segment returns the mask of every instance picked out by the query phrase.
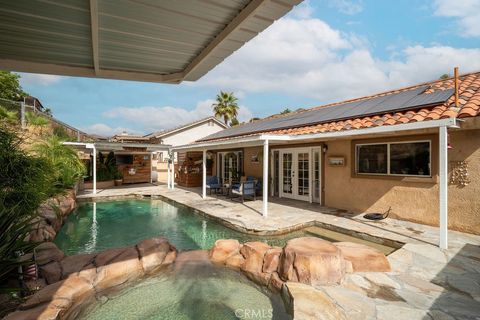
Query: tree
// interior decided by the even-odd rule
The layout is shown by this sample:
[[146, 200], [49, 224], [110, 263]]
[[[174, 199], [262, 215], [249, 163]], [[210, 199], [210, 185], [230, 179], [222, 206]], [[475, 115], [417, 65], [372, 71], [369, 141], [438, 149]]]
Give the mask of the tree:
[[281, 114], [284, 115], [282, 114], [287, 114], [291, 112], [292, 111], [288, 108], [286, 108], [281, 112], [279, 113]]
[[61, 139], [54, 135], [49, 137], [48, 137], [32, 146], [32, 151], [38, 156], [44, 159], [55, 170], [51, 177], [54, 179], [53, 184], [59, 190], [73, 187], [75, 184], [86, 172], [84, 164], [78, 156], [76, 151], [69, 146], [63, 144]]
[[239, 122], [237, 118], [235, 117], [231, 120], [230, 124], [231, 126], [235, 126], [239, 125]]
[[34, 220], [37, 215], [36, 211], [39, 205], [52, 195], [52, 186], [54, 170], [45, 159], [32, 156], [26, 152], [22, 146], [24, 142], [12, 128], [0, 122], [0, 178], [0, 291], [8, 291], [7, 285], [9, 277], [18, 278], [18, 266], [28, 261], [22, 261], [17, 257], [18, 252], [30, 253], [34, 246], [28, 240], [28, 235], [32, 228]]
[[219, 118], [223, 118], [224, 122], [228, 125], [229, 121], [237, 117], [239, 107], [237, 103], [238, 99], [231, 93], [221, 91], [216, 97], [216, 102], [212, 105], [215, 117]]
[[24, 97], [28, 95], [27, 93], [23, 91], [21, 87], [19, 82], [20, 76], [16, 74], [6, 71], [0, 71], [0, 98], [4, 99], [17, 101]]
[[450, 76], [451, 75], [444, 73], [446, 74], [441, 75], [439, 79], [444, 80], [449, 78]]

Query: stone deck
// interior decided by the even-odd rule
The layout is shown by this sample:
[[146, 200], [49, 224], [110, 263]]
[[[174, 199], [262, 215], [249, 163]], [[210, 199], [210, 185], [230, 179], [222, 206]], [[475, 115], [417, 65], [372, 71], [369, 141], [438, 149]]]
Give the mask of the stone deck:
[[[310, 290], [308, 296], [315, 297], [319, 291], [340, 307], [348, 319], [480, 319], [480, 236], [453, 231], [449, 231], [449, 249], [444, 251], [437, 247], [439, 236], [438, 228], [389, 218], [381, 221], [374, 222], [363, 219], [362, 214], [344, 211], [298, 201], [274, 198], [269, 203], [269, 217], [265, 218], [261, 215], [262, 201], [250, 201], [243, 203], [233, 202], [223, 197], [210, 196], [205, 200], [201, 198], [199, 189], [189, 189], [177, 188], [171, 191], [165, 186], [144, 185], [140, 186], [100, 190], [96, 195], [86, 192], [77, 198], [86, 200], [148, 195], [153, 196], [162, 196], [193, 208], [222, 221], [232, 227], [249, 233], [268, 234], [283, 233], [306, 226], [317, 225], [360, 235], [364, 238], [390, 244], [404, 244], [401, 248], [388, 256], [393, 271], [388, 273], [380, 273], [350, 274], [342, 285], [333, 287], [302, 288], [302, 292]], [[303, 314], [317, 314], [313, 309], [322, 307], [320, 303], [304, 305], [313, 310], [304, 310]]]

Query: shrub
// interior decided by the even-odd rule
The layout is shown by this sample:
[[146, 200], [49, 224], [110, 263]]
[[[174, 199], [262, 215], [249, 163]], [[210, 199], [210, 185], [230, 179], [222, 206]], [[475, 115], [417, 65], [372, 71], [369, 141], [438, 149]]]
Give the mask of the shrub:
[[50, 121], [44, 117], [39, 115], [37, 115], [32, 112], [26, 112], [25, 114], [25, 118], [28, 124], [33, 126], [42, 127], [49, 125]]
[[[73, 139], [75, 137], [73, 137], [69, 134], [68, 133], [66, 129], [60, 126], [55, 126], [53, 129], [53, 135], [57, 136], [61, 141], [68, 141]], [[76, 137], [75, 138], [76, 140]]]
[[12, 125], [18, 124], [19, 122], [18, 112], [9, 110], [5, 107], [4, 106], [0, 106], [0, 121], [4, 121], [4, 122], [9, 124]]
[[106, 181], [116, 179], [120, 179], [123, 177], [118, 170], [114, 153], [111, 150], [106, 157], [100, 151], [97, 159], [97, 181]]
[[78, 156], [75, 150], [69, 146], [63, 144], [60, 138], [56, 136], [50, 136], [33, 145], [32, 148], [35, 154], [44, 159], [54, 168], [54, 173], [53, 177], [55, 187], [60, 191], [64, 189], [73, 187], [78, 180], [85, 174], [85, 166]]
[[36, 211], [40, 204], [50, 197], [53, 191], [52, 184], [53, 168], [43, 159], [31, 156], [24, 151], [21, 147], [23, 140], [11, 129], [0, 125], [0, 246], [0, 284], [5, 285], [7, 277], [14, 274], [21, 263], [17, 257], [17, 253], [22, 252], [27, 253], [32, 249], [32, 245], [27, 240], [27, 236], [31, 229], [33, 221], [37, 215]]

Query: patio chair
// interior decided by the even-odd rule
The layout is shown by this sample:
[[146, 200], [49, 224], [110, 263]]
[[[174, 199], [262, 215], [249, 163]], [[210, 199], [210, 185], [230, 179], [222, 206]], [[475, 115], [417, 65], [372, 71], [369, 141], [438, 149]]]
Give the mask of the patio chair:
[[242, 203], [244, 203], [245, 198], [251, 198], [255, 201], [256, 200], [255, 183], [254, 181], [243, 181], [243, 182], [233, 185], [230, 191], [231, 198], [241, 198]]
[[222, 188], [222, 187], [217, 176], [207, 176], [206, 179], [206, 187], [208, 191], [209, 189], [209, 194], [211, 195], [213, 189], [215, 192], [216, 195], [218, 193], [216, 192]]
[[256, 181], [255, 187], [255, 191], [258, 196], [262, 195], [263, 191], [263, 180], [262, 178], [258, 178]]

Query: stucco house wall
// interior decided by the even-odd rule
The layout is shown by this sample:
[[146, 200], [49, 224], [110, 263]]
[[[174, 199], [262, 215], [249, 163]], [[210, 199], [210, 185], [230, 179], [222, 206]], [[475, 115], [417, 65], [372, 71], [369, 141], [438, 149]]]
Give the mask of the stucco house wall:
[[[438, 159], [438, 149], [434, 147], [432, 151], [433, 177], [432, 181], [424, 182], [420, 179], [407, 179], [403, 181], [384, 178], [357, 178], [352, 175], [352, 168], [354, 160], [352, 156], [352, 141], [348, 140], [341, 141], [329, 141], [327, 155], [344, 155], [348, 164], [344, 167], [333, 167], [325, 166], [325, 206], [362, 212], [383, 212], [392, 207], [392, 217], [400, 219], [438, 226], [439, 222], [439, 204], [438, 173], [436, 168], [436, 159]], [[450, 131], [450, 143], [453, 147], [449, 152], [449, 176], [452, 169], [452, 162], [461, 161], [468, 161], [468, 171], [471, 182], [465, 188], [450, 184], [448, 189], [449, 225], [451, 229], [473, 233], [480, 234], [480, 130]], [[434, 135], [433, 142], [438, 141], [438, 136]]]
[[[160, 137], [161, 143], [169, 145], [176, 146], [188, 144], [205, 137], [209, 135], [220, 131], [225, 129], [214, 120], [209, 120], [193, 126], [187, 127], [183, 129], [173, 132], [164, 136]], [[168, 153], [169, 152], [165, 151], [159, 154], [159, 159], [157, 163], [157, 169], [158, 181], [166, 184], [168, 175], [167, 163], [162, 160], [168, 158]], [[179, 154], [175, 153], [175, 165], [178, 165], [178, 155]]]

